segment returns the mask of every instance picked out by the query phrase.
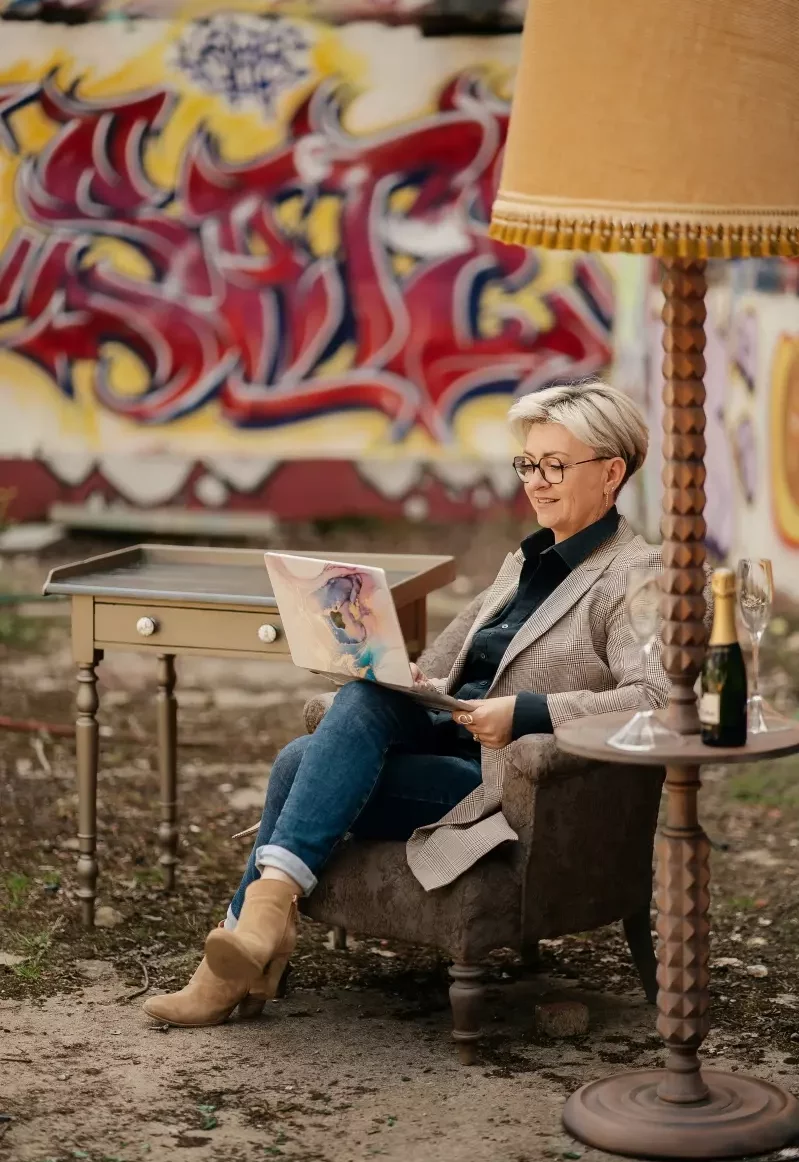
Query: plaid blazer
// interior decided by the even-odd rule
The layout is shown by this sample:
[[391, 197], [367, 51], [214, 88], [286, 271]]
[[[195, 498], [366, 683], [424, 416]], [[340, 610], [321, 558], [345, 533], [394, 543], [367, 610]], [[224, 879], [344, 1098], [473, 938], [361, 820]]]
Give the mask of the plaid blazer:
[[[545, 600], [516, 634], [500, 663], [487, 697], [511, 696], [525, 689], [545, 693], [554, 727], [582, 715], [637, 709], [644, 684], [641, 653], [627, 621], [624, 604], [628, 568], [637, 565], [662, 569], [661, 551], [634, 534], [623, 517], [614, 535], [593, 552]], [[425, 889], [432, 890], [450, 883], [500, 843], [518, 838], [501, 811], [506, 750], [481, 748], [482, 784], [437, 823], [417, 829], [406, 844], [409, 867]], [[447, 678], [432, 681], [446, 694], [457, 690], [472, 635], [506, 604], [517, 589], [523, 562], [522, 550], [508, 555], [490, 589]], [[669, 681], [661, 665], [659, 641], [651, 652], [644, 689], [655, 708], [667, 704]]]

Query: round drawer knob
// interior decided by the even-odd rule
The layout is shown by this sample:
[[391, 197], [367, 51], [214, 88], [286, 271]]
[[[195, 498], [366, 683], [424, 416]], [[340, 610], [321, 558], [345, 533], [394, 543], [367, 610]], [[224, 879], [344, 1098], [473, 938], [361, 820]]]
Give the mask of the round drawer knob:
[[158, 628], [158, 623], [152, 617], [145, 616], [137, 620], [136, 629], [141, 636], [148, 637], [156, 633]]
[[260, 626], [258, 630], [258, 636], [261, 642], [268, 644], [275, 642], [278, 636], [278, 631], [275, 626], [267, 623]]

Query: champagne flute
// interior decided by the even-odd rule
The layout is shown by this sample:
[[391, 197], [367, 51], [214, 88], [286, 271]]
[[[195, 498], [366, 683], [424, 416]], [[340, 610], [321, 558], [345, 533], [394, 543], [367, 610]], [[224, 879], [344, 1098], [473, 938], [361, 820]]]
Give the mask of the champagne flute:
[[639, 708], [633, 717], [607, 740], [609, 745], [628, 751], [651, 751], [659, 744], [668, 741], [670, 745], [679, 745], [684, 739], [660, 722], [646, 695], [647, 671], [650, 656], [657, 638], [661, 617], [661, 571], [645, 566], [634, 566], [628, 571], [625, 599], [625, 607], [628, 623], [640, 647], [642, 658], [643, 684]]
[[769, 622], [773, 598], [773, 577], [771, 560], [762, 558], [743, 558], [738, 562], [736, 579], [738, 602], [742, 620], [748, 632], [752, 649], [751, 691], [747, 701], [748, 733], [753, 735], [787, 729], [790, 724], [782, 719], [763, 700], [759, 686], [760, 664], [760, 644]]

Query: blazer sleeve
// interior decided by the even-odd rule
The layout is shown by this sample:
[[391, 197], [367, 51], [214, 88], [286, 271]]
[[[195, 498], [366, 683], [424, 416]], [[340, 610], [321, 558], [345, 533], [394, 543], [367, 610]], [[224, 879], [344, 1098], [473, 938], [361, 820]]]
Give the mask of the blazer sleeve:
[[[641, 650], [628, 622], [625, 606], [626, 570], [620, 570], [606, 579], [606, 588], [597, 605], [597, 616], [603, 618], [605, 626], [606, 661], [615, 683], [614, 688], [599, 692], [584, 690], [547, 694], [547, 701], [553, 727], [582, 716], [637, 710], [644, 693], [652, 708], [663, 708], [668, 702], [669, 680], [662, 666], [660, 639], [656, 640], [650, 653], [644, 682]], [[653, 551], [651, 555], [634, 563], [662, 570], [662, 561], [659, 551]]]

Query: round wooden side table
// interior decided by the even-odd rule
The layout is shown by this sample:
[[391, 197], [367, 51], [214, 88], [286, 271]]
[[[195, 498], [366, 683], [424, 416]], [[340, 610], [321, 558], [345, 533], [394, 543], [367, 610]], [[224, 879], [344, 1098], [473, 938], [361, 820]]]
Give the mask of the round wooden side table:
[[743, 748], [716, 748], [703, 745], [698, 735], [685, 735], [648, 752], [626, 752], [608, 745], [606, 740], [631, 717], [627, 712], [580, 718], [555, 729], [558, 746], [570, 754], [607, 762], [666, 766], [666, 819], [657, 842], [658, 1028], [669, 1054], [664, 1068], [625, 1072], [587, 1084], [568, 1099], [563, 1114], [564, 1127], [582, 1142], [604, 1150], [641, 1159], [710, 1159], [737, 1158], [785, 1147], [799, 1134], [799, 1100], [777, 1085], [741, 1074], [701, 1069], [698, 1051], [709, 1030], [709, 843], [697, 817], [701, 765], [754, 762], [799, 752], [799, 722], [779, 732], [753, 736]]

